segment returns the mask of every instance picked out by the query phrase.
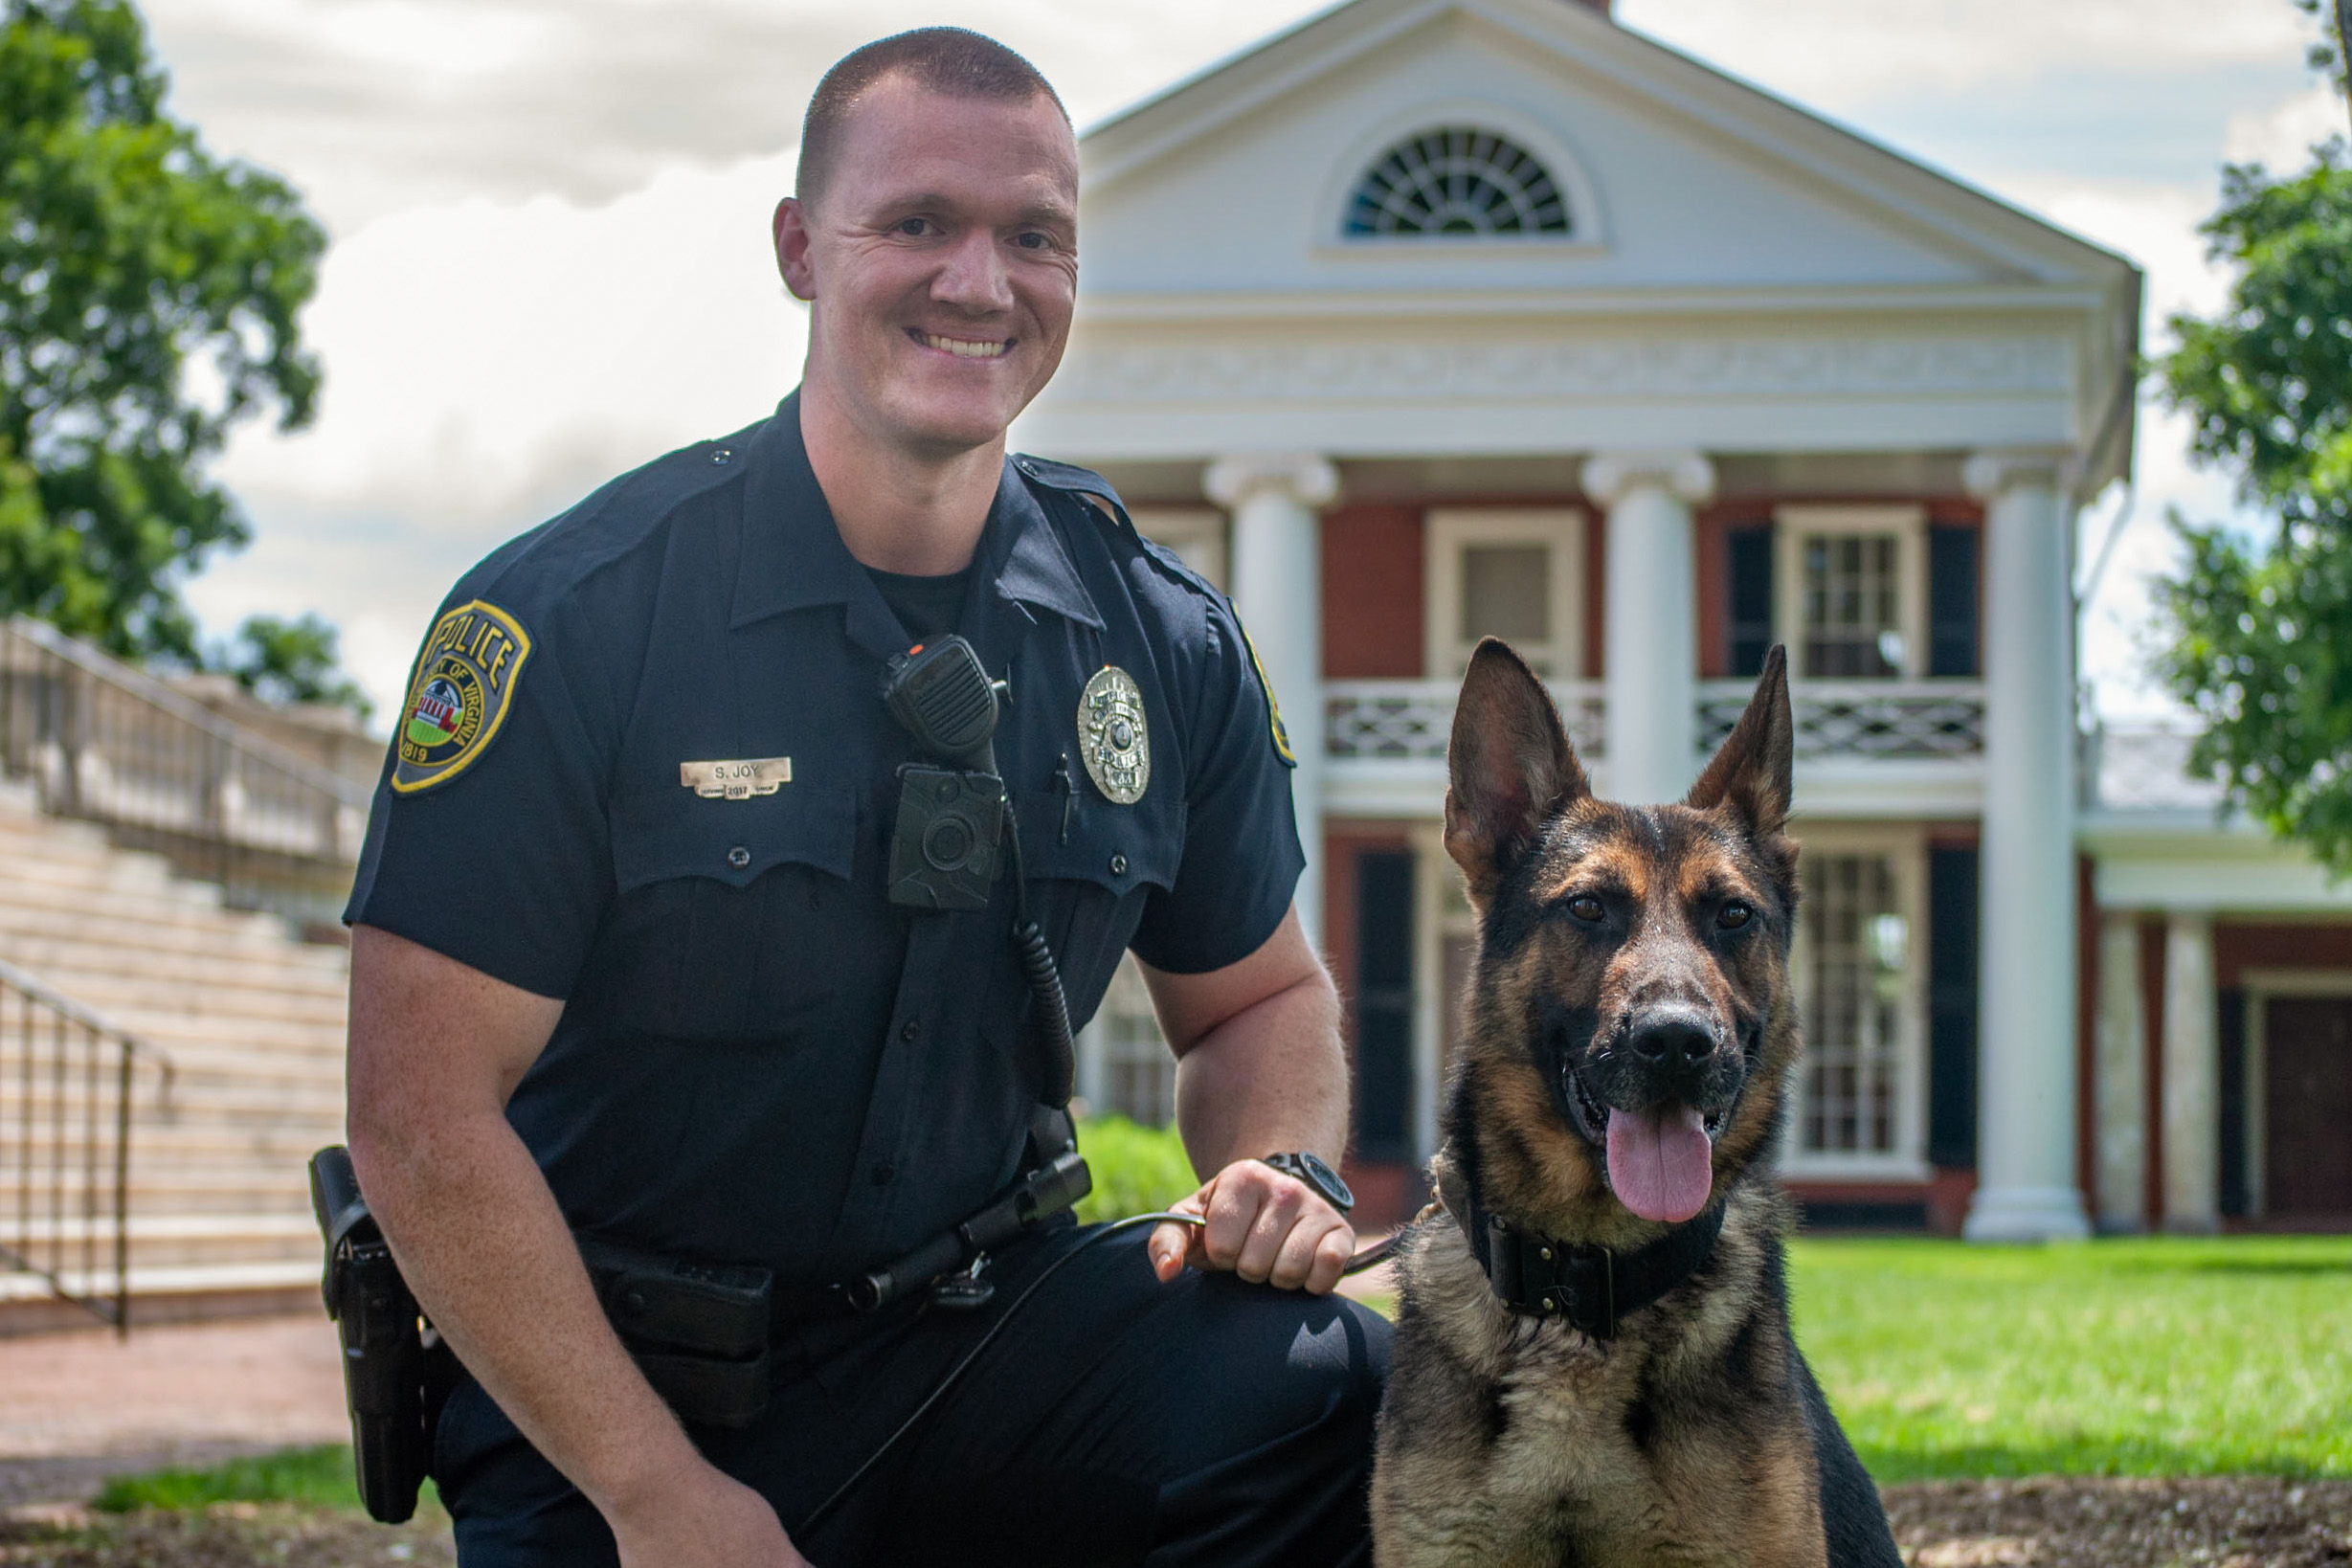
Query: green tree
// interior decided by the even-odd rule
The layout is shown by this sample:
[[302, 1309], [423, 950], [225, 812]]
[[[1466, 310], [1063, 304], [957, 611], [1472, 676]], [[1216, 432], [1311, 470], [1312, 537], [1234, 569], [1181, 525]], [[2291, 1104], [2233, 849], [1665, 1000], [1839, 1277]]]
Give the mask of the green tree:
[[338, 631], [320, 616], [306, 614], [294, 621], [258, 614], [246, 618], [227, 647], [211, 651], [205, 661], [210, 670], [232, 676], [247, 693], [271, 706], [323, 703], [349, 708], [365, 723], [372, 714], [372, 704], [339, 666]]
[[210, 551], [245, 543], [249, 529], [235, 501], [205, 472], [236, 422], [274, 408], [284, 429], [310, 418], [321, 371], [301, 342], [296, 314], [312, 293], [325, 237], [291, 188], [268, 173], [208, 154], [193, 130], [164, 113], [167, 78], [150, 56], [142, 20], [127, 0], [5, 0], [0, 6], [0, 612], [24, 611], [123, 653], [197, 661], [193, 625], [177, 585]]
[[2192, 762], [2277, 834], [2301, 840], [2336, 874], [2352, 873], [2352, 179], [2340, 144], [2329, 144], [2303, 173], [2274, 178], [2257, 165], [2226, 168], [2222, 208], [2203, 228], [2212, 256], [2235, 273], [2227, 305], [2210, 321], [2180, 314], [2169, 323], [2179, 345], [2161, 364], [2163, 395], [2193, 420], [2192, 455], [2235, 475], [2242, 500], [2276, 520], [2264, 536], [2172, 519], [2186, 550], [2183, 571], [2158, 587], [2172, 636], [2158, 662], [2164, 677], [2207, 723]]

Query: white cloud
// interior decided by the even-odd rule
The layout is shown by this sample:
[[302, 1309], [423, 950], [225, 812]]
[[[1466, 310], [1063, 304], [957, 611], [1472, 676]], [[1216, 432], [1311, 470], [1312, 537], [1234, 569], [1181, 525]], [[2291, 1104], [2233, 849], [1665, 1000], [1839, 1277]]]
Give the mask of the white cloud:
[[2309, 161], [2310, 148], [2326, 138], [2345, 135], [2348, 125], [2346, 99], [2330, 85], [2317, 85], [2274, 106], [2243, 112], [2229, 119], [2222, 150], [2225, 158], [2233, 163], [2259, 162], [2279, 172], [2304, 167]]
[[1082, 124], [1315, 8], [1311, 0], [1196, 0], [1181, 9], [1062, 0], [146, 0], [156, 42], [174, 72], [175, 108], [204, 127], [209, 144], [289, 174], [339, 234], [390, 213], [481, 194], [512, 201], [552, 191], [589, 205], [613, 199], [683, 161], [720, 167], [796, 142], [800, 113], [822, 70], [860, 42], [907, 28], [942, 23], [975, 27], [1025, 52], [1058, 86]]
[[315, 427], [290, 438], [249, 427], [234, 443], [221, 471], [258, 519], [258, 544], [197, 579], [189, 597], [210, 625], [224, 626], [256, 610], [318, 609], [346, 626], [349, 657], [364, 684], [389, 706], [430, 611], [451, 580], [499, 541], [558, 510], [607, 479], [682, 443], [730, 430], [764, 414], [797, 377], [805, 320], [777, 283], [768, 251], [767, 217], [791, 170], [782, 155], [710, 172], [679, 168], [618, 201], [589, 209], [548, 196], [509, 206], [480, 199], [382, 218], [333, 248], [304, 326], [331, 370]]

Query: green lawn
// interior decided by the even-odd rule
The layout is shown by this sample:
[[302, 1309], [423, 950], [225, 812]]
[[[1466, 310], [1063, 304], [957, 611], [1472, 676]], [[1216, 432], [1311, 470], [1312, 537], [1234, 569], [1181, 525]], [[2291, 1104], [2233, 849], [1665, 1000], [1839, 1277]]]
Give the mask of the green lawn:
[[2126, 1240], [2033, 1248], [1978, 1247], [1951, 1242], [1802, 1240], [1792, 1245], [1791, 1288], [1799, 1340], [1858, 1450], [1877, 1480], [2043, 1473], [2178, 1474], [2245, 1471], [2352, 1477], [2352, 1238], [2244, 1238], [2217, 1240]]

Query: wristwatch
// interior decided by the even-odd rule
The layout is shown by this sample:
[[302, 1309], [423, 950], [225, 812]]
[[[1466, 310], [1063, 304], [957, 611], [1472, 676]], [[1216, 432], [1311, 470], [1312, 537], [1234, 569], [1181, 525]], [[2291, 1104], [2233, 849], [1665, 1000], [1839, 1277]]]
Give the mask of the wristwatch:
[[1336, 1172], [1312, 1152], [1274, 1153], [1263, 1157], [1261, 1162], [1303, 1182], [1343, 1214], [1351, 1210], [1355, 1201], [1352, 1192]]

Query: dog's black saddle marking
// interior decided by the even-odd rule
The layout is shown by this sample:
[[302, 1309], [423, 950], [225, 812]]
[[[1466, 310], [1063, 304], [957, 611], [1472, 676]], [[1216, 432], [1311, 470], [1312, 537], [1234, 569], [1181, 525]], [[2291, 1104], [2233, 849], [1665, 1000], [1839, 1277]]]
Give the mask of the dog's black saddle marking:
[[1616, 1253], [1604, 1247], [1568, 1243], [1524, 1232], [1485, 1211], [1473, 1191], [1467, 1195], [1467, 1212], [1457, 1217], [1499, 1302], [1514, 1313], [1567, 1323], [1596, 1339], [1613, 1338], [1623, 1318], [1656, 1302], [1703, 1267], [1712, 1256], [1725, 1220], [1725, 1204], [1720, 1201], [1658, 1241], [1631, 1252]]

